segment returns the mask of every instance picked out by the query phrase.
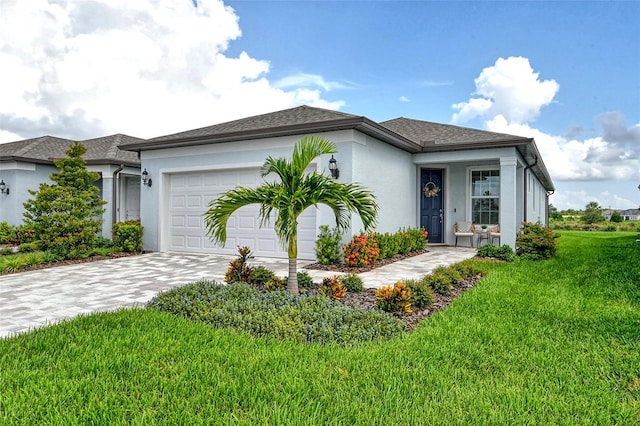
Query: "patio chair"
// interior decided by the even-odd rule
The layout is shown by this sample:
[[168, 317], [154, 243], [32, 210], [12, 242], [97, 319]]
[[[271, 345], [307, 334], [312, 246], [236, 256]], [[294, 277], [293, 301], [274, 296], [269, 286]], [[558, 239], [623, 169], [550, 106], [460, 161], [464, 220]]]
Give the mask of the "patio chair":
[[501, 235], [500, 231], [500, 227], [499, 225], [495, 225], [488, 228], [488, 230], [489, 240], [492, 245], [494, 243], [494, 239], [498, 239], [498, 241], [500, 241]]
[[456, 238], [455, 243], [455, 247], [457, 247], [459, 237], [470, 237], [470, 242], [472, 248], [473, 246], [473, 239], [475, 235], [475, 225], [471, 222], [456, 222], [453, 227], [453, 232]]

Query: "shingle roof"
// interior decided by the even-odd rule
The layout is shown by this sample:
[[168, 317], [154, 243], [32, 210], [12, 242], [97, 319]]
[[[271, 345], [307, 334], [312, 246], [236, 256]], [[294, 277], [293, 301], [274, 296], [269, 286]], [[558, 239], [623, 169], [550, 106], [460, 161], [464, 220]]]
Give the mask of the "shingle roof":
[[403, 117], [381, 122], [380, 125], [413, 141], [421, 145], [426, 148], [442, 146], [448, 149], [455, 145], [482, 144], [500, 142], [529, 142], [530, 138], [486, 131], [446, 124], [436, 123], [412, 119]]
[[[8, 143], [0, 144], [0, 161], [23, 161], [50, 164], [56, 159], [65, 157], [67, 149], [76, 141], [50, 136], [43, 136], [36, 138]], [[117, 147], [122, 143], [130, 143], [142, 141], [142, 139], [120, 134], [113, 135], [80, 141], [88, 150], [83, 157], [89, 164], [116, 164], [139, 165], [140, 162], [136, 153], [122, 150]]]
[[305, 125], [316, 123], [328, 122], [348, 118], [358, 118], [355, 115], [303, 105], [298, 107], [241, 119], [192, 130], [169, 135], [162, 136], [150, 139], [150, 141], [160, 141], [178, 139], [198, 138], [238, 132], [246, 132], [263, 129], [277, 128], [286, 126]]

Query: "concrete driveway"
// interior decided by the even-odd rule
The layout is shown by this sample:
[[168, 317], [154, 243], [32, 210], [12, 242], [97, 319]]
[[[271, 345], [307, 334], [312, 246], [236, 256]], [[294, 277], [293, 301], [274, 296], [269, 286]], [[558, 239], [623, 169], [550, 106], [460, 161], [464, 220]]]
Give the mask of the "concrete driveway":
[[[114, 310], [121, 307], [143, 305], [161, 291], [202, 279], [222, 282], [229, 263], [236, 256], [175, 253], [151, 253], [142, 255], [74, 265], [61, 266], [40, 270], [0, 276], [0, 338], [10, 336], [85, 313]], [[437, 266], [451, 264], [475, 256], [475, 250], [466, 248], [438, 247], [433, 246], [428, 253], [401, 261], [359, 275], [367, 288], [377, 288], [391, 284], [401, 279], [418, 278], [428, 273]], [[263, 265], [282, 277], [287, 274], [288, 264], [287, 259], [255, 258], [250, 263], [254, 266]], [[334, 272], [307, 270], [316, 283], [326, 276], [333, 276]], [[311, 262], [299, 261], [299, 268]]]

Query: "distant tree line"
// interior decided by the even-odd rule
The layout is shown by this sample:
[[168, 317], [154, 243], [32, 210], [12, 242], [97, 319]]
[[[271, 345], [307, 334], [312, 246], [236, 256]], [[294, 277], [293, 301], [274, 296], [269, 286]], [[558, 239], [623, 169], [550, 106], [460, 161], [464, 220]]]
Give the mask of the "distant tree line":
[[[561, 211], [551, 204], [549, 206], [549, 216], [550, 220], [560, 221], [568, 219], [578, 219], [587, 224], [592, 224], [604, 222], [607, 220], [602, 213], [603, 208], [595, 201], [591, 201], [586, 205], [584, 210], [579, 210], [569, 209]], [[614, 210], [611, 214], [609, 221], [617, 223], [623, 222], [624, 219], [618, 211]]]

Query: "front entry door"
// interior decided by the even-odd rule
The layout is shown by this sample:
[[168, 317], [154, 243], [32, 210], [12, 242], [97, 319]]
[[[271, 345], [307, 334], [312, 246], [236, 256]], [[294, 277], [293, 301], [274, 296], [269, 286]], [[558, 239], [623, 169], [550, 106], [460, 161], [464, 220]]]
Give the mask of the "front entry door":
[[421, 169], [420, 218], [420, 225], [428, 231], [428, 239], [430, 243], [444, 243], [443, 226], [443, 200], [444, 196], [443, 179], [443, 169]]

